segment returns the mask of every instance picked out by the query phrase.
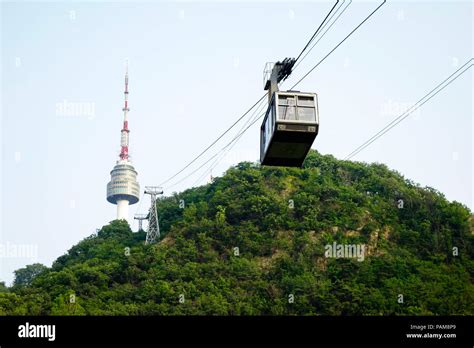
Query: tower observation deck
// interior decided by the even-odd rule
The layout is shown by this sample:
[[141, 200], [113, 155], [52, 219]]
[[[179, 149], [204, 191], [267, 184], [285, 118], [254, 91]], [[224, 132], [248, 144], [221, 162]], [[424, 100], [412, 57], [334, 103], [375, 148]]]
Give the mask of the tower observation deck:
[[107, 186], [107, 201], [117, 205], [117, 219], [128, 219], [128, 206], [137, 203], [140, 197], [140, 187], [137, 181], [137, 172], [130, 161], [128, 153], [129, 143], [128, 113], [129, 109], [128, 104], [128, 67], [127, 69], [125, 79], [125, 90], [124, 94], [125, 98], [125, 102], [123, 110], [124, 116], [123, 127], [121, 131], [121, 151], [119, 157], [119, 159], [111, 172], [111, 179]]

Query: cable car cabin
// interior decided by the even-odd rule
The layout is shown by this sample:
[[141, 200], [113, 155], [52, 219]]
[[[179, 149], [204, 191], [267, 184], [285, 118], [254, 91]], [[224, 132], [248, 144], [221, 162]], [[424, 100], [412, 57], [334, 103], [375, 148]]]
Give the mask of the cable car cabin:
[[268, 108], [261, 127], [260, 152], [261, 165], [278, 166], [301, 167], [305, 158], [311, 147], [318, 133], [319, 123], [319, 116], [317, 98], [316, 93], [306, 93], [287, 91], [288, 92], [279, 91], [274, 93], [271, 103]]

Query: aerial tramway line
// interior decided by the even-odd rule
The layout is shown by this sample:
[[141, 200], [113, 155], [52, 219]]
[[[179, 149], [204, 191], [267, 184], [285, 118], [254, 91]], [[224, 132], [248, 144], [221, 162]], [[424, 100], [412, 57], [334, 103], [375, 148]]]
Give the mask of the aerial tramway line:
[[[221, 151], [236, 143], [246, 131], [257, 121], [264, 116], [260, 131], [260, 165], [271, 166], [301, 167], [319, 131], [319, 119], [318, 96], [313, 92], [303, 92], [292, 90], [324, 61], [387, 2], [384, 0], [315, 65], [287, 91], [280, 91], [278, 85], [287, 78], [322, 38], [351, 4], [352, 0], [342, 9], [345, 0], [337, 7], [339, 0], [337, 0], [305, 46], [296, 58], [287, 58], [280, 62], [272, 63], [267, 63], [264, 72], [264, 88], [268, 93], [268, 107], [265, 114], [257, 117], [247, 126], [234, 137]], [[154, 215], [153, 219], [152, 228], [148, 227], [146, 244], [152, 244], [160, 237], [156, 203], [153, 198], [162, 193], [161, 187], [182, 173], [206, 153], [255, 108], [255, 114], [265, 97], [265, 94], [256, 102], [228, 128], [208, 146], [182, 168], [159, 185], [161, 190], [152, 195], [152, 204], [149, 214], [137, 214], [136, 218], [140, 223]], [[192, 172], [177, 182], [167, 186], [167, 188], [171, 187], [191, 176], [219, 154], [217, 153]], [[326, 26], [328, 27], [316, 41], [314, 41]]]

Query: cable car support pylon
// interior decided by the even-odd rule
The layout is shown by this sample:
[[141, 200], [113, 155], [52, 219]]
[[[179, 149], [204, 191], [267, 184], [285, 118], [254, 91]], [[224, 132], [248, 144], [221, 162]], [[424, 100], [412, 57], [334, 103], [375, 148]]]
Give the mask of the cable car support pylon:
[[160, 234], [158, 214], [156, 204], [157, 196], [164, 193], [161, 187], [153, 186], [146, 186], [144, 193], [150, 195], [151, 199], [151, 206], [149, 211], [148, 220], [149, 222], [147, 231], [145, 244], [151, 244], [155, 242], [160, 238]]

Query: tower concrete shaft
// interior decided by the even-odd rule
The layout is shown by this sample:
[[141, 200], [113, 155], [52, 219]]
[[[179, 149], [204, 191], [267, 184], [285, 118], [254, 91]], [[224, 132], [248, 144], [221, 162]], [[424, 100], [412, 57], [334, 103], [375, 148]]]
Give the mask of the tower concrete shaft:
[[125, 199], [120, 199], [116, 201], [117, 209], [117, 219], [122, 219], [127, 220], [128, 218], [128, 213], [129, 201]]

